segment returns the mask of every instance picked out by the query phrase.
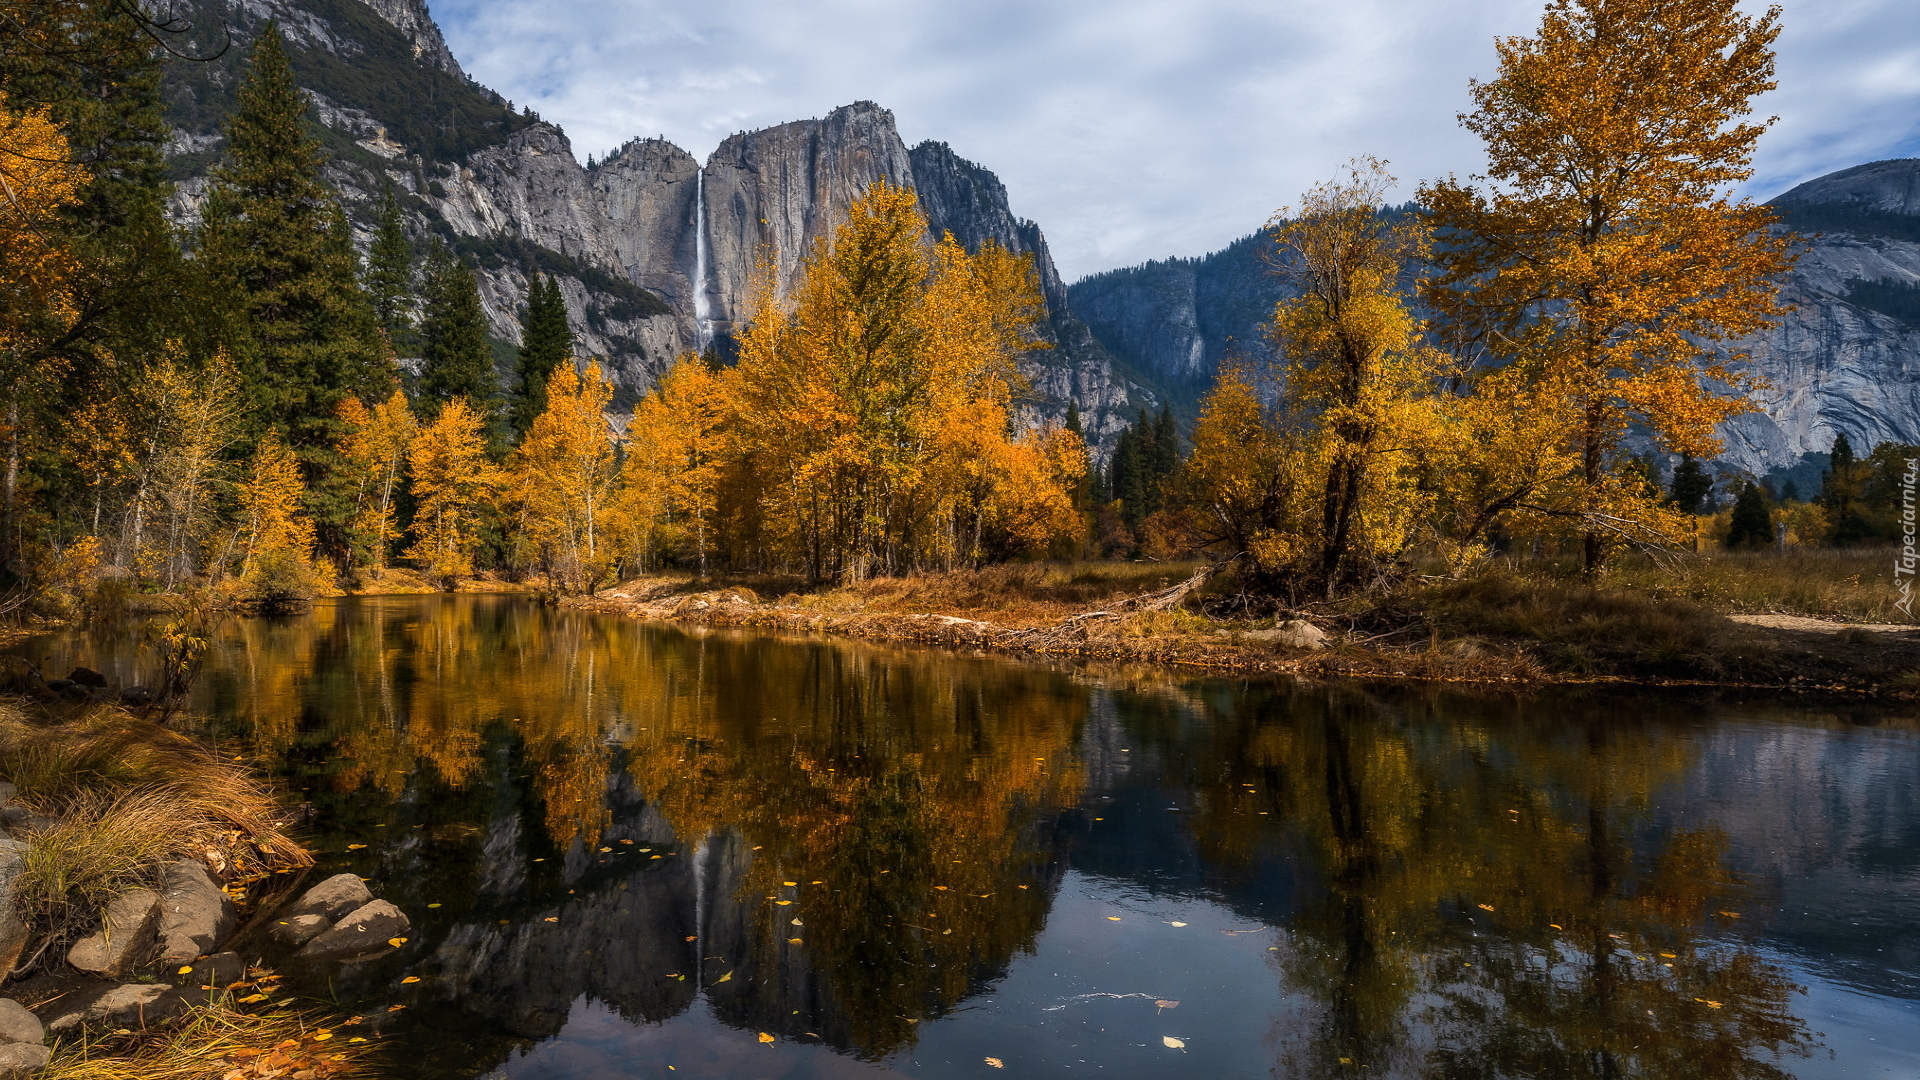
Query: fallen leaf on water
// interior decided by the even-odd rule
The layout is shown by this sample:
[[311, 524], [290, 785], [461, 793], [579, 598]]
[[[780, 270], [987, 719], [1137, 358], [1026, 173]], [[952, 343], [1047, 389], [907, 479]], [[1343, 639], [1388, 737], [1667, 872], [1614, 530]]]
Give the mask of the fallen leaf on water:
[[791, 919], [791, 925], [796, 926], [802, 926], [803, 924], [802, 920], [798, 918]]
[[364, 1043], [368, 1040], [363, 1037], [353, 1037], [347, 1041], [351, 1044]]
[[1549, 927], [1558, 930], [1564, 929], [1558, 924], [1551, 924], [1550, 922]]
[[820, 885], [825, 883], [817, 880], [810, 883], [814, 885]]
[[998, 1069], [1004, 1068], [1004, 1063], [1000, 1058], [988, 1056], [984, 1058], [985, 1063], [991, 1067]]
[[601, 853], [608, 853], [612, 851], [612, 848], [603, 846], [598, 849]]
[[697, 940], [697, 935], [688, 935], [685, 939], [686, 942], [693, 942]]
[[1178, 1038], [1171, 1036], [1163, 1036], [1163, 1045], [1168, 1048], [1184, 1050], [1186, 1046], [1185, 1042]]
[[1030, 887], [1026, 885], [1018, 885], [1017, 887], [1020, 889], [1025, 890]]
[[435, 909], [439, 908], [443, 905], [439, 903], [430, 903], [426, 906], [430, 909]]
[[764, 1032], [760, 1032], [757, 1040], [761, 1043], [771, 1043], [775, 1042], [775, 1038], [772, 1034]]
[[319, 1032], [312, 1037], [316, 1041], [323, 1041], [331, 1039], [334, 1036], [329, 1032]]
[[953, 931], [949, 928], [942, 931], [943, 936], [951, 935]]
[[1704, 1004], [1713, 1009], [1718, 1009], [1722, 1007], [1722, 1003], [1715, 1001], [1706, 999], [1696, 998], [1695, 1000]]
[[787, 900], [778, 900], [774, 902], [779, 906], [790, 906], [793, 901]]
[[1659, 954], [1664, 958], [1671, 959], [1677, 958], [1677, 954], [1665, 952]]
[[787, 942], [791, 945], [799, 945], [803, 944], [803, 939], [799, 938], [790, 938]]
[[1168, 925], [1175, 927], [1184, 927], [1190, 924], [1181, 921], [1170, 921]]
[[1728, 911], [1720, 911], [1716, 913], [1721, 916], [1737, 919], [1741, 917], [1739, 913]]
[[734, 973], [731, 970], [714, 981], [713, 985], [718, 985], [730, 981]]
[[395, 937], [388, 939], [388, 944], [395, 948], [400, 947], [407, 943], [409, 939], [405, 937]]
[[785, 881], [781, 884], [788, 887], [795, 887], [799, 884], [794, 881]]
[[1155, 1001], [1157, 1008], [1164, 1009], [1168, 1009], [1177, 1008], [1180, 1004], [1179, 1000], [1161, 999]]
[[365, 849], [367, 845], [363, 843], [354, 843], [346, 845], [348, 851]]
[[414, 976], [408, 976], [401, 980], [402, 985], [414, 984], [421, 981], [420, 977]]
[[634, 842], [630, 839], [623, 839], [618, 842], [625, 845], [632, 845]]
[[1485, 911], [1492, 912], [1496, 910], [1494, 906], [1482, 903], [1475, 905], [1480, 909]]
[[948, 887], [944, 886], [935, 886], [935, 889], [939, 891], [947, 891]]
[[1121, 917], [1115, 916], [1109, 916], [1106, 918], [1110, 921], [1122, 921]]
[[401, 1011], [408, 1007], [403, 1004], [397, 1004], [389, 1007], [387, 1011], [391, 1013]]
[[558, 917], [547, 917], [543, 920], [548, 923], [556, 923], [559, 921]]

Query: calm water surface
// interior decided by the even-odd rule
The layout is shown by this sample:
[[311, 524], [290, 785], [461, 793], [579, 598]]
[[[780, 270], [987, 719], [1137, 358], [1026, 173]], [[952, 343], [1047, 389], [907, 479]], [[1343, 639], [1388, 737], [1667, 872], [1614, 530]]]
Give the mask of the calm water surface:
[[[308, 617], [228, 624], [199, 684], [199, 705], [220, 736], [261, 757], [311, 801], [322, 872], [357, 871], [414, 918], [412, 940], [394, 955], [307, 985], [379, 1026], [401, 1075], [431, 1078], [1055, 1077], [1823, 1078], [1920, 1080], [1920, 725], [1907, 713], [1693, 696], [1615, 693], [1512, 698], [1417, 689], [1329, 688], [1061, 669], [923, 651], [682, 631], [485, 596], [332, 601]], [[16, 648], [59, 665], [84, 661], [129, 684], [151, 667], [132, 629], [34, 639]]]

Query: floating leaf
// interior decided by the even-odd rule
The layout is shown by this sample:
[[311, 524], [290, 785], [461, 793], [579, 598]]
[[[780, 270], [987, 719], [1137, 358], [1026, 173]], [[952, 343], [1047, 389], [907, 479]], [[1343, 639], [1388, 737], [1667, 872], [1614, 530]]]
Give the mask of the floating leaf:
[[603, 846], [598, 849], [601, 853], [608, 853], [612, 851], [612, 848]]
[[430, 903], [425, 906], [430, 909], [437, 909], [442, 907], [442, 903]]
[[800, 918], [795, 918], [791, 920], [791, 925], [796, 926], [800, 926], [804, 924]]
[[785, 881], [781, 884], [788, 887], [797, 887], [798, 883], [794, 881]]
[[1154, 1002], [1159, 1009], [1168, 1009], [1177, 1008], [1180, 1003], [1178, 1000], [1164, 999], [1158, 999]]
[[1494, 906], [1483, 903], [1475, 905], [1480, 909], [1489, 912], [1493, 912], [1496, 910]]
[[388, 944], [397, 949], [407, 943], [409, 939], [405, 937], [395, 937], [388, 939]]
[[733, 975], [733, 971], [730, 970], [714, 981], [711, 985], [718, 985], [730, 981]]
[[769, 1044], [775, 1042], [775, 1036], [769, 1033], [764, 1032], [760, 1032], [758, 1036], [758, 1042], [765, 1044]]
[[1121, 921], [1121, 918], [1117, 916], [1109, 916], [1106, 918], [1110, 921]]
[[407, 976], [401, 980], [401, 985], [406, 985], [418, 983], [422, 981], [420, 977], [414, 976]]
[[989, 1056], [984, 1058], [985, 1063], [992, 1068], [1001, 1069], [1005, 1067], [1003, 1061], [996, 1057]]
[[1550, 922], [1549, 927], [1558, 930], [1564, 929], [1558, 924], [1551, 924]]
[[316, 1033], [313, 1037], [314, 1041], [323, 1041], [331, 1039], [334, 1036], [329, 1032], [323, 1032], [325, 1031]]
[[1190, 924], [1183, 921], [1170, 921], [1169, 925], [1177, 928], [1186, 926]]
[[803, 945], [803, 939], [799, 938], [788, 938], [788, 944], [793, 945]]
[[1178, 1038], [1171, 1036], [1163, 1036], [1163, 1045], [1168, 1048], [1184, 1050], [1186, 1046], [1185, 1042]]
[[351, 851], [364, 849], [368, 846], [363, 843], [352, 843], [347, 845], [347, 850]]
[[792, 901], [788, 900], [776, 900], [775, 903], [779, 906], [787, 906], [791, 905]]

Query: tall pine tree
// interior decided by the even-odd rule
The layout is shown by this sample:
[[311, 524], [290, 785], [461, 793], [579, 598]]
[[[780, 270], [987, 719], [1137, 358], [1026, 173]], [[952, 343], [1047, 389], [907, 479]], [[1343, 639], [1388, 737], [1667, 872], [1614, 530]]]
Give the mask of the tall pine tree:
[[453, 399], [465, 397], [485, 430], [494, 431], [499, 409], [499, 385], [476, 278], [470, 267], [438, 244], [430, 253], [423, 290], [425, 303], [421, 328], [422, 363], [419, 382], [419, 398], [422, 414], [432, 416]]
[[384, 187], [377, 217], [376, 230], [369, 251], [365, 280], [367, 292], [380, 325], [392, 339], [412, 328], [410, 313], [414, 295], [413, 251], [404, 233], [398, 200], [390, 180]]
[[[306, 127], [307, 100], [294, 81], [277, 28], [270, 22], [260, 35], [228, 129], [228, 157], [215, 170], [199, 236], [200, 260], [227, 309], [223, 336], [240, 369], [246, 399], [254, 403], [255, 436], [275, 431], [295, 456], [310, 487], [318, 487], [329, 470], [340, 425], [335, 409], [346, 396], [372, 397], [391, 384], [393, 374], [380, 340], [374, 312], [359, 284], [346, 220], [334, 191], [321, 179], [322, 148]], [[337, 523], [331, 507], [314, 507], [314, 518], [324, 526]]]
[[531, 427], [534, 420], [547, 409], [546, 388], [548, 380], [561, 363], [573, 359], [574, 340], [567, 318], [566, 308], [557, 282], [550, 277], [538, 277], [532, 284], [522, 322], [522, 344], [519, 350], [514, 397], [509, 415], [513, 438], [518, 441]]

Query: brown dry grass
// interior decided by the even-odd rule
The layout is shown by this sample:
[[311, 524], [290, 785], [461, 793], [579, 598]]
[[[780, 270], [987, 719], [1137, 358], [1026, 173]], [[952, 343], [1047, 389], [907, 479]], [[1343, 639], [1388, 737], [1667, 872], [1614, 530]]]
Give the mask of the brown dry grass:
[[138, 1034], [107, 1034], [60, 1042], [40, 1080], [248, 1080], [258, 1077], [356, 1078], [377, 1075], [374, 1041], [354, 1034], [359, 1025], [351, 1023], [329, 1028], [318, 1014], [292, 1008], [250, 1012], [223, 1001], [195, 1007], [180, 1022]]
[[1665, 569], [1643, 559], [1623, 559], [1608, 577], [1610, 585], [1644, 590], [1659, 598], [1686, 600], [1724, 613], [1774, 613], [1870, 623], [1905, 623], [1914, 621], [1892, 606], [1899, 597], [1894, 585], [1892, 551], [1885, 549], [1826, 549], [1794, 548], [1783, 554], [1768, 552], [1720, 552], [1683, 560]]
[[37, 937], [50, 942], [72, 933], [116, 895], [152, 882], [164, 861], [184, 857], [199, 859], [234, 878], [310, 864], [311, 856], [287, 834], [285, 818], [273, 791], [245, 768], [183, 735], [113, 708], [99, 708], [71, 717], [41, 714], [19, 704], [0, 703], [0, 775], [17, 786], [16, 803], [59, 824], [29, 832], [16, 897]]

